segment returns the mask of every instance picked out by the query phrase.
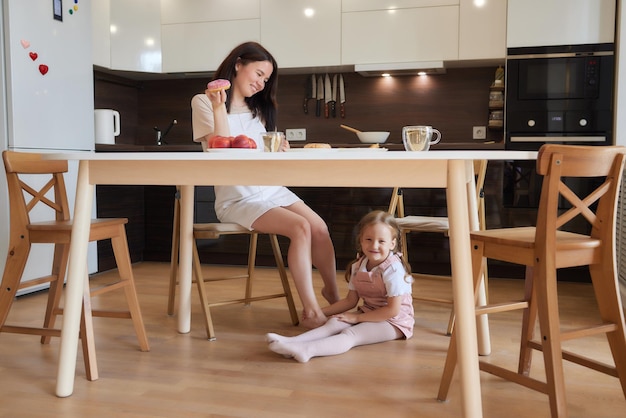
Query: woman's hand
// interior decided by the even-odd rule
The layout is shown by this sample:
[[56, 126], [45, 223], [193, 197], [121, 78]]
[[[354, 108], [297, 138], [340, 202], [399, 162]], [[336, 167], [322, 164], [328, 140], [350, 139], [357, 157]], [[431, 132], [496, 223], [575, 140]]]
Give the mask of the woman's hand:
[[226, 101], [227, 99], [227, 95], [225, 90], [209, 91], [208, 88], [205, 92], [205, 93], [211, 102], [212, 105], [214, 110], [220, 106], [225, 106]]
[[284, 152], [290, 149], [290, 145], [288, 141], [286, 139], [282, 139], [280, 146], [278, 151], [280, 152]]
[[332, 316], [343, 322], [351, 324], [356, 324], [360, 322], [359, 319], [360, 313], [350, 312], [344, 312], [346, 313], [342, 313]]

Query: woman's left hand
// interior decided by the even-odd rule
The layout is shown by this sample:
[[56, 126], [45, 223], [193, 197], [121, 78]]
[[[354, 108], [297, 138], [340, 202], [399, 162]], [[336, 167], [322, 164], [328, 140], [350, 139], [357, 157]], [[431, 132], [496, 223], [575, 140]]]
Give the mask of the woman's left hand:
[[280, 152], [284, 152], [290, 149], [290, 145], [288, 141], [285, 139], [284, 138], [281, 142], [279, 149]]
[[358, 318], [360, 314], [359, 313], [349, 312], [338, 314], [333, 316], [343, 322], [351, 324], [355, 324], [359, 323], [359, 319]]

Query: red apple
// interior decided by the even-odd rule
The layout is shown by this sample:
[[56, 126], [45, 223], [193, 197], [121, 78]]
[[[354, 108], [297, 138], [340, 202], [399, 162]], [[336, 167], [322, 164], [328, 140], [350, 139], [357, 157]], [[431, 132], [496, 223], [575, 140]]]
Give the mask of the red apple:
[[230, 148], [232, 145], [231, 138], [218, 135], [214, 135], [216, 136], [211, 137], [209, 141], [209, 148]]
[[238, 135], [233, 139], [232, 143], [232, 147], [235, 148], [256, 148], [256, 142], [252, 139], [245, 135]]

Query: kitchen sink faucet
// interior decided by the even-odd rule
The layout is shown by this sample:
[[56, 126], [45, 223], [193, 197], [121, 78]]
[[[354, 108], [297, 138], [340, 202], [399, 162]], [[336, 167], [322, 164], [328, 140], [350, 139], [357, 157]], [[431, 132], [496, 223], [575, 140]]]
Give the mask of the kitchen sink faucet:
[[177, 120], [173, 119], [163, 134], [160, 129], [156, 126], [153, 128], [156, 132], [156, 142], [158, 146], [160, 146], [167, 143], [164, 138], [168, 135], [173, 126], [177, 124]]

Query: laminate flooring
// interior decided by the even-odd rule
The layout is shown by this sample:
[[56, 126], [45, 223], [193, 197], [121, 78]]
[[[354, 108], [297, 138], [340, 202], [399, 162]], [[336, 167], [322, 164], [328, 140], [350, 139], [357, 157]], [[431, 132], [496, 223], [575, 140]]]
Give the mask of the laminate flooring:
[[[151, 352], [140, 352], [130, 320], [94, 318], [100, 379], [93, 382], [87, 381], [79, 349], [74, 394], [67, 398], [55, 397], [55, 386], [59, 340], [54, 338], [50, 345], [41, 345], [37, 336], [0, 334], [0, 417], [264, 417], [281, 418], [320, 417], [461, 417], [459, 382], [455, 376], [447, 402], [437, 402], [436, 397], [449, 339], [445, 334], [450, 306], [415, 301], [416, 324], [414, 337], [407, 341], [396, 341], [355, 348], [342, 355], [320, 358], [301, 364], [269, 351], [263, 337], [268, 331], [294, 335], [304, 331], [292, 325], [284, 299], [255, 302], [251, 306], [235, 305], [217, 307], [212, 310], [217, 336], [217, 341], [207, 341], [195, 284], [193, 288], [191, 333], [179, 334], [176, 330], [177, 317], [166, 314], [169, 264], [145, 262], [134, 265], [137, 288], [151, 348]], [[569, 417], [613, 418], [626, 416], [626, 402], [618, 380], [567, 362], [565, 367]], [[547, 396], [481, 372], [483, 411], [485, 417], [550, 417]], [[519, 336], [519, 312], [490, 316], [493, 351], [489, 361], [515, 366]], [[577, 324], [594, 321], [592, 290], [589, 284], [561, 283], [563, 322]], [[26, 322], [37, 326], [41, 324], [46, 291], [17, 298], [7, 323]], [[515, 292], [522, 293], [522, 280], [490, 279], [491, 301], [507, 300]], [[611, 361], [605, 337], [592, 337], [583, 343], [575, 342], [575, 348], [597, 358]], [[275, 269], [258, 268], [256, 290], [273, 292], [280, 287]], [[450, 281], [417, 280], [413, 291], [450, 296]], [[122, 293], [94, 297], [93, 306], [124, 307]], [[211, 284], [214, 294], [230, 295], [244, 290], [241, 282]], [[92, 276], [92, 284], [110, 281], [116, 270]], [[541, 353], [534, 353], [533, 373], [541, 377]], [[342, 271], [337, 279], [342, 295], [347, 290]], [[315, 285], [318, 296], [322, 283], [315, 271]], [[232, 268], [206, 266], [207, 272]]]

